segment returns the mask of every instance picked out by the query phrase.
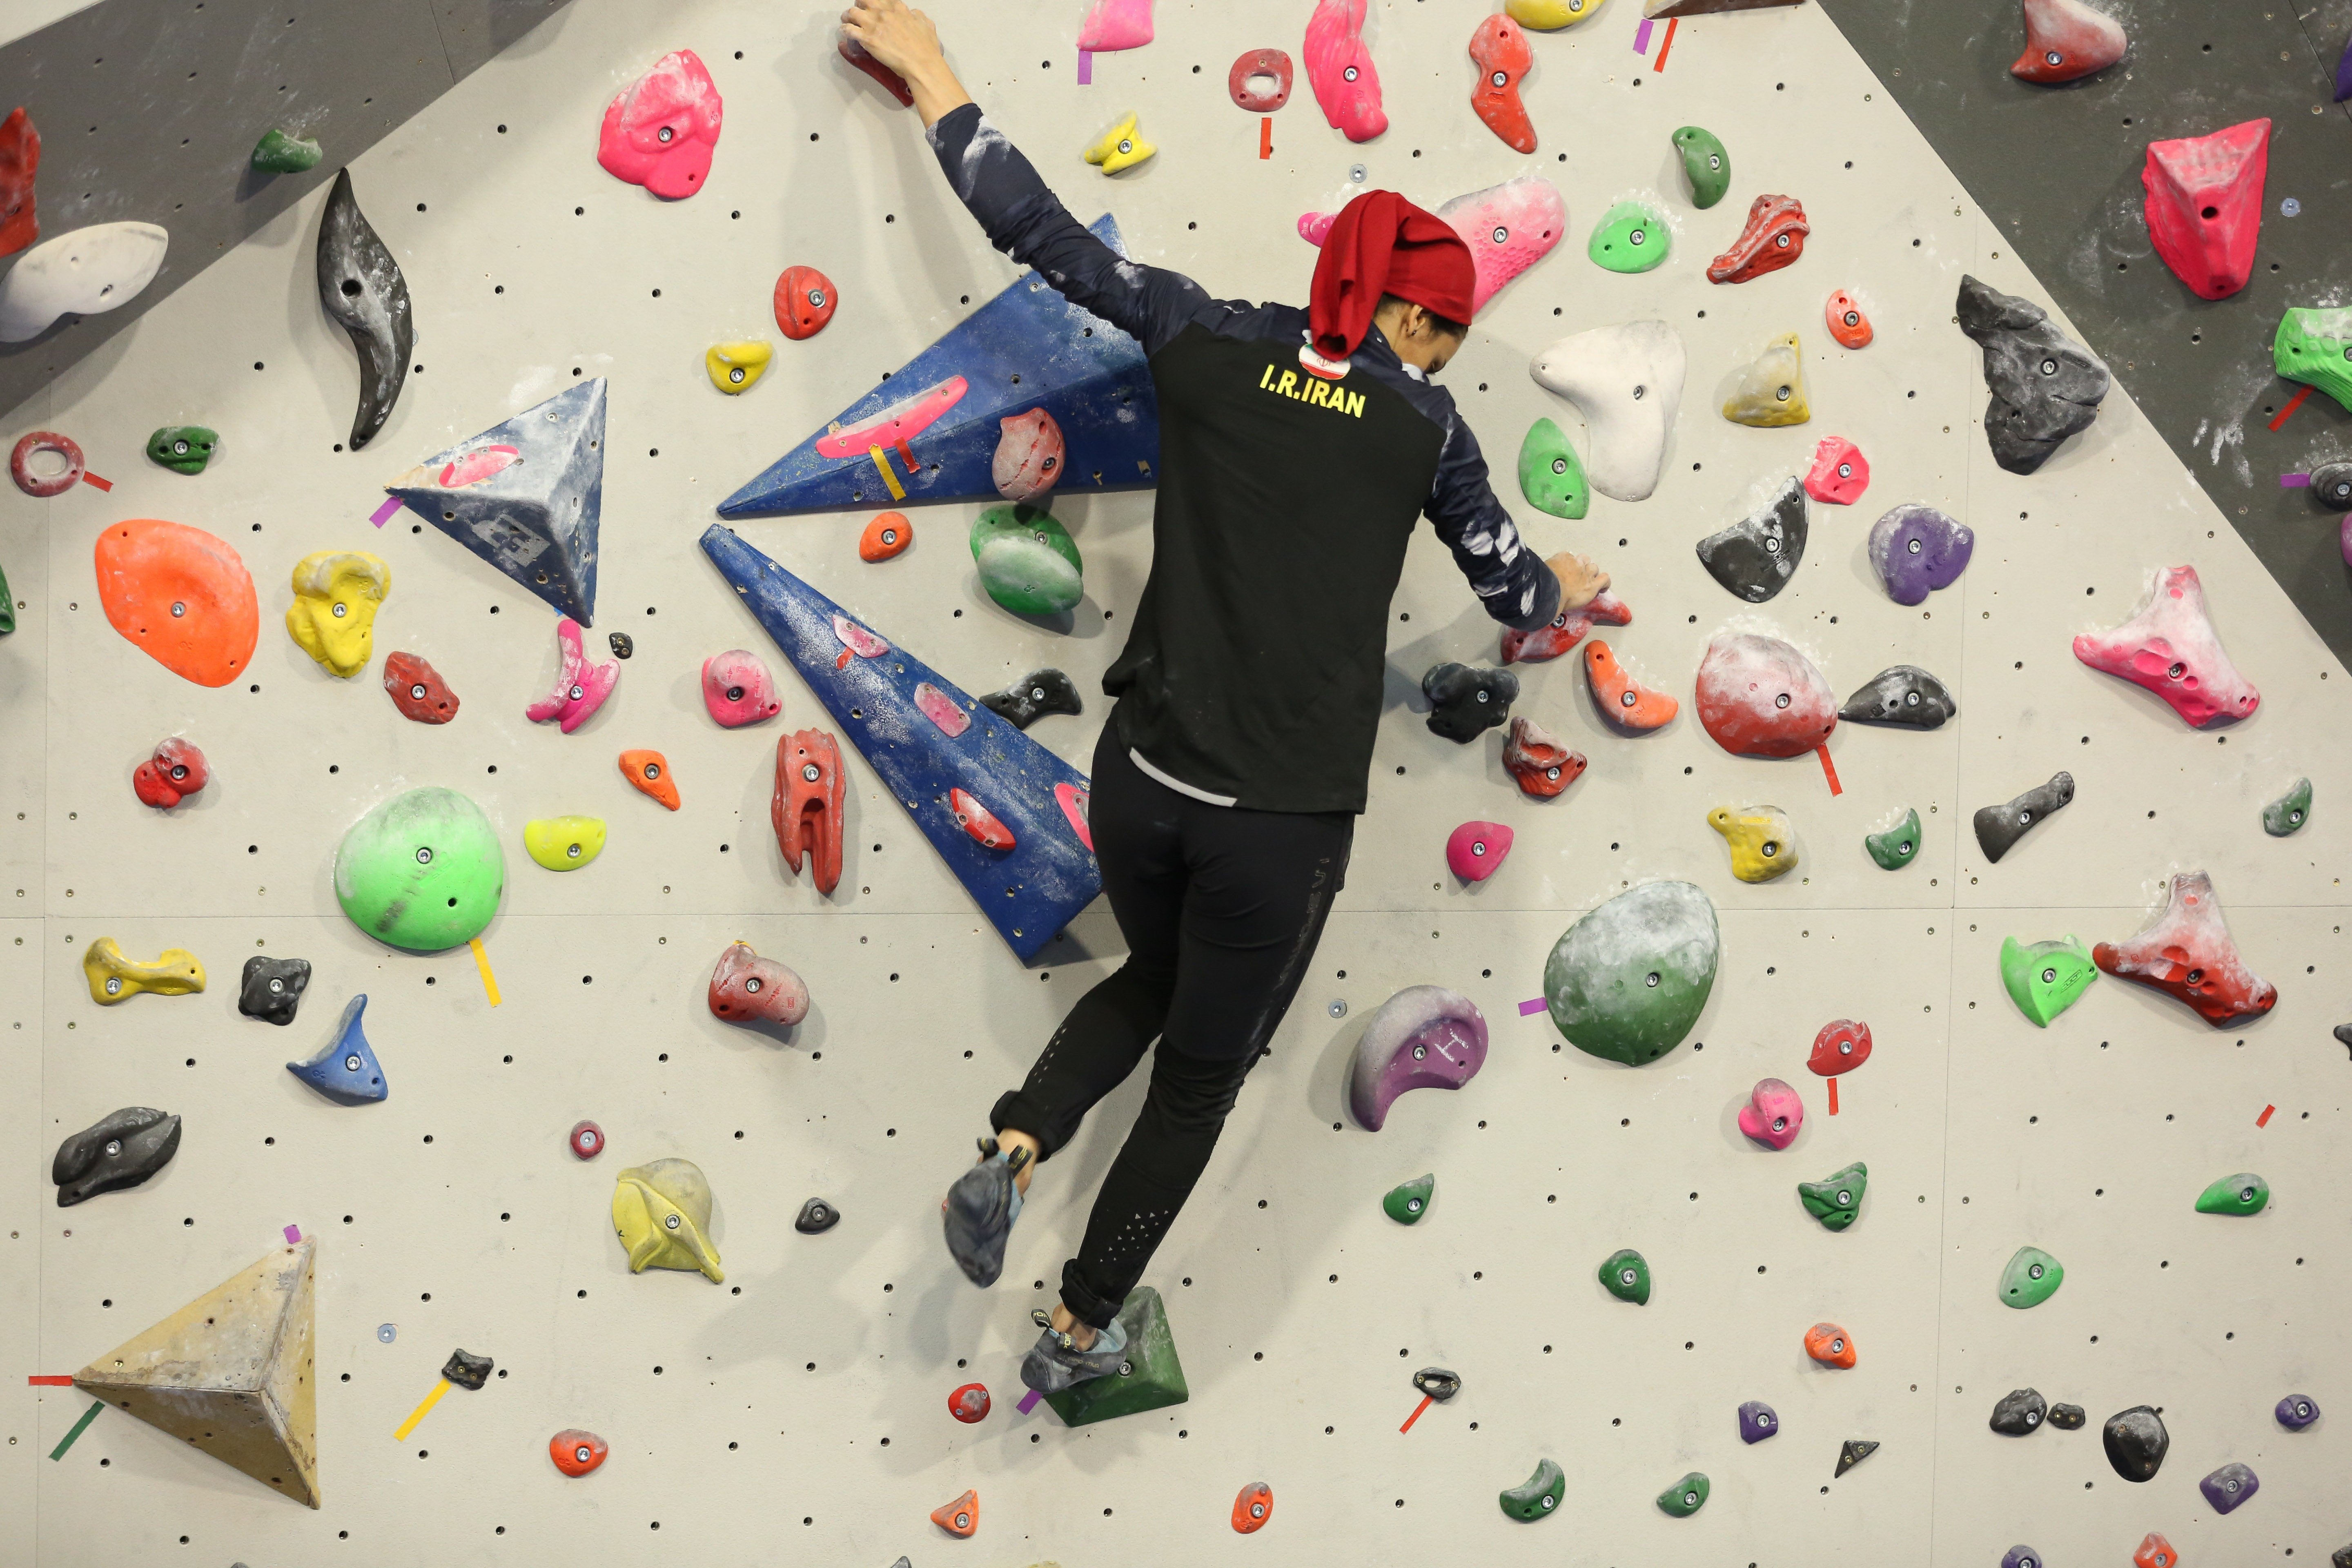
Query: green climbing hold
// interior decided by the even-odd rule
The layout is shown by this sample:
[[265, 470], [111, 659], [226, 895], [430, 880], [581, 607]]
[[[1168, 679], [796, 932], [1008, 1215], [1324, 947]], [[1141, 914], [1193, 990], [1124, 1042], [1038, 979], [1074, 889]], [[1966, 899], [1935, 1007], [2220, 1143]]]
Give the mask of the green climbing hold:
[[1661, 215], [1643, 203], [1624, 200], [1608, 209], [1594, 228], [1588, 245], [1588, 258], [1606, 269], [1623, 274], [1643, 273], [1655, 268], [1667, 258], [1672, 237]]
[[255, 146], [250, 158], [250, 166], [259, 172], [287, 174], [305, 172], [316, 166], [322, 159], [322, 149], [316, 140], [289, 135], [284, 130], [274, 128], [266, 133]]
[[2266, 1206], [2271, 1194], [2268, 1184], [2262, 1176], [2248, 1172], [2216, 1180], [2207, 1186], [2198, 1198], [2195, 1205], [2197, 1212], [2243, 1217], [2258, 1214]]
[[481, 809], [467, 797], [447, 788], [425, 787], [408, 791], [374, 806], [347, 831], [336, 854], [333, 876], [336, 895], [345, 913], [372, 936], [407, 951], [430, 953], [463, 944], [480, 933], [496, 913], [502, 894], [505, 863], [496, 833]]
[[2000, 1284], [2000, 1298], [2006, 1306], [2020, 1310], [2031, 1309], [2048, 1300], [2063, 1283], [2066, 1273], [2063, 1265], [2047, 1252], [2030, 1247], [2021, 1247], [2003, 1270]]
[[1433, 1197], [1434, 1177], [1433, 1173], [1401, 1184], [1385, 1194], [1381, 1205], [1388, 1216], [1401, 1224], [1412, 1225], [1424, 1216]]
[[1921, 841], [1921, 823], [1915, 808], [1906, 808], [1904, 820], [1883, 832], [1865, 835], [1865, 847], [1872, 858], [1883, 869], [1897, 869], [1911, 863], [1916, 857]]
[[1857, 1218], [1867, 1184], [1867, 1164], [1857, 1161], [1820, 1182], [1800, 1183], [1797, 1189], [1804, 1208], [1826, 1228], [1834, 1232], [1848, 1228]]
[[2329, 395], [2348, 411], [2352, 411], [2352, 308], [2293, 308], [2285, 311], [2273, 338], [2274, 371], [2283, 378], [2307, 384]]
[[1538, 418], [1528, 429], [1518, 457], [1518, 481], [1528, 503], [1551, 515], [1570, 520], [1584, 519], [1589, 510], [1591, 490], [1583, 468], [1561, 428], [1550, 417]]
[[1580, 917], [1557, 942], [1545, 964], [1544, 991], [1551, 1019], [1570, 1043], [1591, 1055], [1633, 1066], [1652, 1062], [1682, 1043], [1706, 1005], [1715, 978], [1720, 946], [1714, 906], [1704, 892], [1687, 881], [1662, 880], [1642, 885], [1606, 901]]
[[163, 426], [152, 434], [147, 444], [147, 455], [158, 464], [183, 474], [193, 475], [204, 472], [218, 441], [217, 432], [201, 426]]
[[2272, 837], [2285, 837], [2296, 832], [2307, 822], [2313, 795], [2311, 782], [2308, 778], [2300, 778], [2282, 797], [2265, 805], [2262, 817], [2263, 830]]
[[1524, 1521], [1538, 1520], [1555, 1512], [1564, 1494], [1565, 1479], [1562, 1470], [1553, 1460], [1545, 1457], [1527, 1482], [1518, 1487], [1503, 1490], [1499, 1495], [1500, 1507], [1507, 1515]]
[[2029, 1019], [2043, 1028], [2073, 1005], [2098, 974], [2091, 956], [2071, 934], [2065, 939], [2021, 945], [2013, 936], [2005, 938], [1999, 956], [2003, 984], [2014, 1003]]
[[1672, 142], [1680, 156], [1692, 190], [1694, 205], [1702, 210], [1712, 206], [1726, 195], [1730, 176], [1728, 155], [1722, 142], [1714, 134], [1697, 126], [1685, 126], [1673, 132]]
[[1025, 505], [997, 505], [984, 510], [971, 530], [970, 544], [984, 588], [997, 604], [1020, 615], [1055, 615], [1073, 609], [1083, 595], [1083, 566], [1078, 549], [1063, 525], [1044, 510]]
[[1664, 1512], [1676, 1518], [1690, 1517], [1705, 1505], [1710, 1491], [1709, 1479], [1701, 1472], [1690, 1472], [1660, 1494], [1656, 1500], [1657, 1506]]
[[1642, 1254], [1633, 1249], [1619, 1249], [1603, 1261], [1598, 1272], [1600, 1282], [1617, 1299], [1639, 1305], [1646, 1304], [1651, 1295], [1651, 1276], [1649, 1267]]
[[0, 634], [12, 633], [16, 628], [16, 605], [4, 569], [0, 569]]
[[1139, 1286], [1129, 1295], [1118, 1317], [1126, 1331], [1129, 1348], [1117, 1371], [1081, 1382], [1045, 1398], [1068, 1427], [1183, 1404], [1189, 1400], [1189, 1390], [1159, 1293], [1153, 1287]]

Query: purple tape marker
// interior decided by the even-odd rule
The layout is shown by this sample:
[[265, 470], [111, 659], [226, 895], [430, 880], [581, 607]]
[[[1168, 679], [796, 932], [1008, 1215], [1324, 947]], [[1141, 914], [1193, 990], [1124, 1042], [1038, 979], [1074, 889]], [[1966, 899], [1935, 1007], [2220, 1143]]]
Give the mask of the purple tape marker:
[[1653, 23], [1649, 17], [1643, 17], [1639, 23], [1634, 37], [1633, 51], [1645, 56], [1652, 34]]
[[294, 1225], [285, 1226], [283, 1232], [286, 1241], [289, 1244], [299, 1244], [301, 1239], [301, 1236], [299, 1226]]
[[2311, 476], [2307, 473], [2281, 474], [2279, 481], [2282, 488], [2308, 488], [2311, 482]]
[[1548, 1002], [1543, 996], [1519, 1003], [1518, 1010], [1521, 1016], [1531, 1016], [1547, 1011]]
[[398, 497], [388, 497], [370, 516], [370, 521], [380, 529], [400, 510], [403, 504]]
[[1077, 85], [1092, 85], [1092, 52], [1081, 49], [1077, 54]]
[[1026, 1415], [1032, 1411], [1042, 1397], [1040, 1393], [1033, 1389], [1026, 1393], [1016, 1407], [1019, 1413]]

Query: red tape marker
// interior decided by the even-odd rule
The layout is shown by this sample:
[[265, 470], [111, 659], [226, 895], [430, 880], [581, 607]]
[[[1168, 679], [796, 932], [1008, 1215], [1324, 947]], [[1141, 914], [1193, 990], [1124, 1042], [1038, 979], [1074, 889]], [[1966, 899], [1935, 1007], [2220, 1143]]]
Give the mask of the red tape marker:
[[1424, 1394], [1421, 1402], [1400, 1427], [1400, 1433], [1409, 1432], [1411, 1428], [1433, 1401], [1433, 1396]]
[[104, 492], [110, 491], [113, 487], [111, 482], [86, 469], [81, 477], [83, 482]]
[[1832, 795], [1835, 796], [1842, 794], [1842, 785], [1825, 744], [1815, 747]]
[[1662, 73], [1664, 68], [1678, 24], [1678, 18], [1671, 18], [1654, 68], [1655, 72]]
[[2268, 424], [2268, 430], [2276, 431], [2310, 395], [2312, 387], [2305, 384]]
[[1271, 132], [1271, 117], [1262, 117], [1259, 153], [1260, 159], [1270, 159], [1273, 151]]
[[27, 1380], [28, 1385], [38, 1386], [72, 1386], [73, 1380], [70, 1375], [60, 1374], [57, 1375], [30, 1375]]
[[2256, 1126], [2261, 1127], [2265, 1127], [2275, 1109], [2274, 1105], [2267, 1104], [2257, 1119]]
[[1828, 1112], [1833, 1116], [1839, 1114], [1838, 1079], [1834, 1077], [1827, 1079], [1828, 1099]]
[[895, 443], [896, 451], [906, 466], [907, 471], [910, 476], [919, 475], [921, 469], [919, 464], [913, 455], [906, 439], [902, 437]]

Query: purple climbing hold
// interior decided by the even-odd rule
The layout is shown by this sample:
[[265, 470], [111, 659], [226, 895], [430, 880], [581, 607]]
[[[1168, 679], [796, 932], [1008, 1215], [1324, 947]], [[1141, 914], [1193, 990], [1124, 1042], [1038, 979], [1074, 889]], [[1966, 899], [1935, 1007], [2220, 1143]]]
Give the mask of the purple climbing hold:
[[1769, 1405], [1760, 1401], [1749, 1401], [1739, 1405], [1738, 1411], [1740, 1438], [1743, 1442], [1750, 1445], [1777, 1435], [1780, 1429], [1777, 1415]]
[[2227, 1514], [2250, 1499], [2260, 1489], [2259, 1478], [2244, 1463], [2225, 1464], [2200, 1480], [2200, 1489], [2217, 1513]]
[[1951, 585], [1968, 566], [1973, 548], [1973, 531], [1935, 509], [1916, 504], [1905, 504], [1887, 511], [1873, 527], [1868, 541], [1869, 556], [1889, 596], [1897, 604], [1910, 605], [1923, 603], [1930, 592]]
[[2306, 1394], [2292, 1394], [2278, 1401], [2273, 1415], [2280, 1425], [2291, 1430], [2300, 1431], [2318, 1420], [2320, 1411], [2315, 1402]]
[[1394, 1099], [1410, 1090], [1424, 1088], [1458, 1089], [1478, 1072], [1488, 1052], [1488, 1030], [1480, 1010], [1466, 996], [1447, 988], [1426, 984], [1408, 987], [1392, 995], [1371, 1018], [1355, 1049], [1349, 1072], [1349, 1104], [1358, 1122], [1370, 1131], [1381, 1130]]
[[2011, 1547], [2001, 1559], [2000, 1568], [2042, 1568], [2042, 1561], [2040, 1553], [2032, 1547], [2022, 1544]]
[[2352, 38], [2348, 38], [2336, 70], [2335, 78], [2334, 100], [2340, 102], [2352, 97]]

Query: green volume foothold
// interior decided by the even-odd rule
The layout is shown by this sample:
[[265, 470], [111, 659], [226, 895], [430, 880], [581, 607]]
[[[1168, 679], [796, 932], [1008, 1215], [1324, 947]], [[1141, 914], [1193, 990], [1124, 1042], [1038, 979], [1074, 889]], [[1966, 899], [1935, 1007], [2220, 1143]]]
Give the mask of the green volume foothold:
[[2021, 1247], [2004, 1268], [1998, 1291], [2004, 1305], [2020, 1310], [2031, 1309], [2048, 1300], [2063, 1283], [2066, 1273], [2063, 1265], [2051, 1255], [2034, 1247]]
[[261, 138], [251, 153], [250, 164], [254, 170], [268, 173], [300, 173], [315, 167], [322, 159], [322, 149], [316, 140], [292, 136], [274, 127]]
[[2273, 837], [2285, 837], [2296, 832], [2307, 822], [2313, 796], [2312, 785], [2309, 778], [2301, 778], [2283, 795], [2264, 807], [2262, 816], [2263, 826], [2267, 834]]
[[2297, 308], [2285, 310], [2273, 339], [2274, 369], [2282, 378], [2305, 383], [2328, 395], [2347, 410], [2352, 412], [2352, 308]]
[[970, 544], [983, 587], [997, 604], [1018, 614], [1050, 615], [1069, 611], [1084, 594], [1080, 552], [1064, 526], [1048, 513], [1025, 505], [1001, 505], [985, 509], [971, 529]]
[[146, 446], [147, 454], [155, 463], [187, 476], [203, 473], [219, 440], [216, 431], [200, 426], [162, 426], [152, 434]]
[[1694, 205], [1700, 209], [1710, 208], [1725, 195], [1731, 177], [1727, 152], [1717, 136], [1698, 126], [1685, 126], [1673, 132], [1672, 142], [1680, 156], [1692, 190]]
[[2197, 1212], [2243, 1217], [2258, 1214], [2267, 1205], [2271, 1193], [2268, 1184], [2262, 1176], [2250, 1173], [2242, 1173], [2217, 1180], [2207, 1186], [2196, 1200]]
[[1611, 206], [1596, 226], [1588, 243], [1588, 258], [1606, 269], [1623, 274], [1643, 273], [1655, 268], [1666, 258], [1672, 237], [1661, 216], [1644, 204], [1628, 200]]
[[481, 809], [464, 795], [447, 788], [425, 787], [409, 791], [376, 805], [348, 830], [336, 854], [333, 876], [336, 895], [346, 915], [372, 936], [409, 952], [432, 952], [464, 944], [480, 933], [496, 913], [502, 893], [506, 863], [496, 833]]
[[1690, 1517], [1705, 1505], [1710, 1491], [1710, 1482], [1705, 1473], [1690, 1472], [1658, 1495], [1656, 1502], [1661, 1510], [1674, 1517]]
[[1530, 504], [1549, 514], [1570, 520], [1580, 520], [1588, 514], [1591, 489], [1582, 467], [1561, 428], [1549, 417], [1538, 419], [1528, 429], [1518, 456], [1518, 480], [1524, 497]]
[[1138, 1286], [1129, 1296], [1118, 1317], [1128, 1336], [1129, 1351], [1116, 1370], [1103, 1376], [1087, 1379], [1045, 1399], [1067, 1426], [1075, 1426], [1182, 1404], [1189, 1400], [1189, 1389], [1160, 1297], [1153, 1287]]
[[1652, 1281], [1649, 1267], [1642, 1254], [1633, 1249], [1619, 1249], [1603, 1261], [1598, 1272], [1599, 1280], [1613, 1297], [1639, 1305], [1646, 1304], [1650, 1297]]
[[1508, 1516], [1523, 1521], [1539, 1520], [1556, 1511], [1565, 1490], [1565, 1474], [1552, 1459], [1544, 1458], [1528, 1480], [1518, 1487], [1503, 1490], [1498, 1499], [1501, 1509]]
[[16, 628], [16, 607], [14, 599], [4, 570], [0, 570], [0, 634], [12, 633]]
[[1706, 1005], [1716, 976], [1720, 941], [1714, 906], [1702, 890], [1686, 881], [1663, 880], [1643, 884], [1606, 901], [1580, 917], [1557, 942], [1545, 964], [1544, 991], [1550, 1016], [1566, 1039], [1586, 1053], [1634, 1067], [1655, 1060], [1683, 1042]]
[[1381, 1205], [1388, 1216], [1402, 1225], [1413, 1225], [1424, 1216], [1433, 1197], [1434, 1177], [1433, 1173], [1401, 1184], [1386, 1194]]
[[1847, 1228], [1856, 1220], [1868, 1182], [1866, 1164], [1858, 1161], [1819, 1182], [1799, 1183], [1797, 1191], [1807, 1212], [1822, 1223], [1824, 1228], [1835, 1232]]
[[1895, 870], [1913, 862], [1921, 842], [1921, 823], [1915, 808], [1907, 808], [1904, 820], [1885, 831], [1865, 836], [1865, 847], [1874, 861], [1883, 869]]
[[1999, 957], [2003, 984], [2013, 1002], [2030, 1020], [2043, 1027], [2072, 1005], [2098, 974], [2091, 955], [2071, 933], [2067, 938], [2021, 945], [2013, 936], [2005, 938]]

